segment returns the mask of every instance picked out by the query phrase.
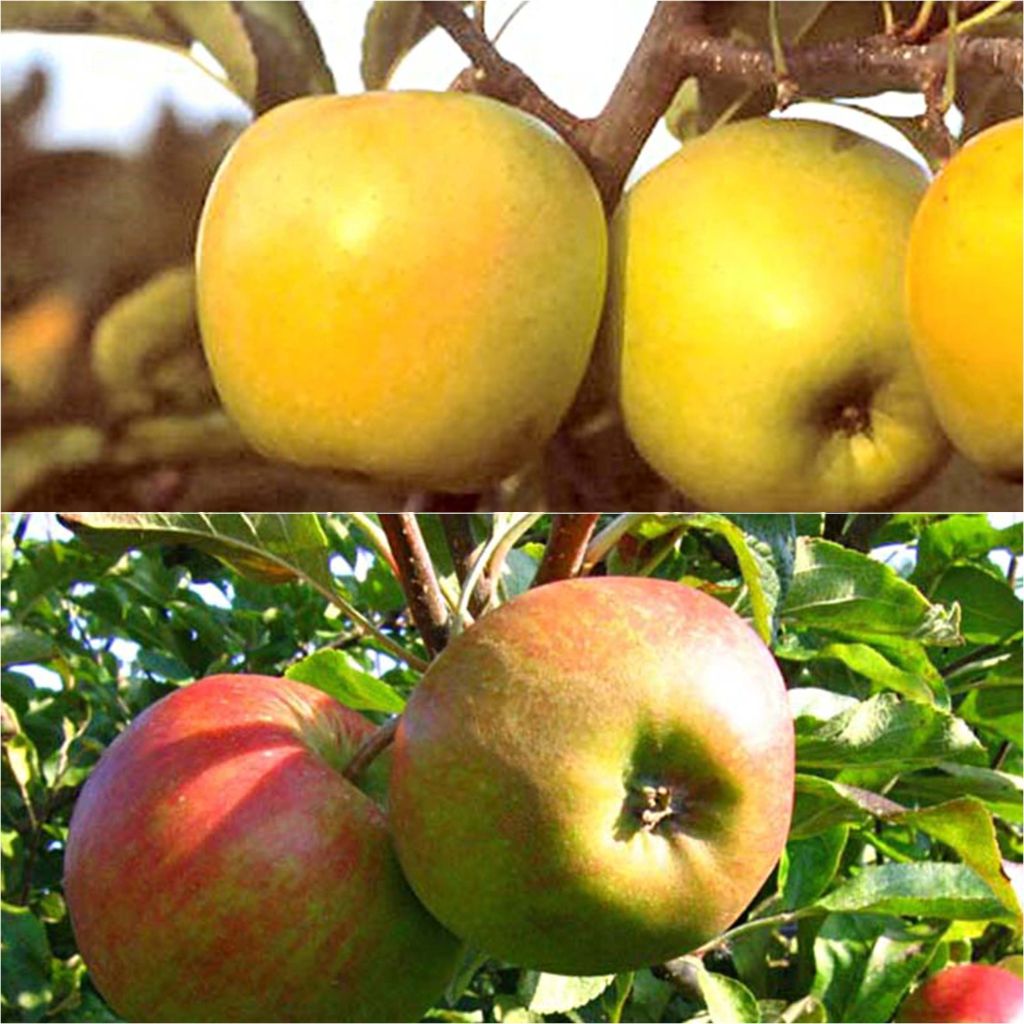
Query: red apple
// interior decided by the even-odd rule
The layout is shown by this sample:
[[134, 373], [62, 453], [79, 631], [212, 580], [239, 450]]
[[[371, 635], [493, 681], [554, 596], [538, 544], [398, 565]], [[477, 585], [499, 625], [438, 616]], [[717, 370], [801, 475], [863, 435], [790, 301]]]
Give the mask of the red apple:
[[662, 961], [693, 949], [723, 931], [747, 906], [776, 864], [786, 841], [793, 803], [794, 733], [784, 683], [769, 650], [740, 617], [708, 595], [663, 580], [606, 577], [553, 583], [521, 595], [457, 637], [430, 667], [406, 708], [396, 735], [390, 793], [395, 845], [409, 881], [428, 908], [452, 931], [488, 952], [527, 967], [565, 974], [608, 974]]
[[1018, 1022], [1024, 1019], [1024, 980], [1012, 972], [999, 967], [983, 964], [962, 964], [946, 968], [933, 975], [904, 1000], [895, 1019], [901, 1022], [970, 1022], [976, 1024], [987, 1022]]
[[375, 762], [360, 790], [339, 773], [373, 724], [310, 686], [283, 679], [242, 675], [211, 677], [184, 688], [147, 709], [106, 751], [81, 793], [72, 818], [65, 859], [65, 891], [78, 946], [99, 990], [118, 1013], [131, 1020], [318, 1021], [418, 1019], [443, 989], [458, 957], [458, 942], [425, 911], [406, 884], [393, 853], [384, 811], [375, 799], [386, 787], [386, 764]]

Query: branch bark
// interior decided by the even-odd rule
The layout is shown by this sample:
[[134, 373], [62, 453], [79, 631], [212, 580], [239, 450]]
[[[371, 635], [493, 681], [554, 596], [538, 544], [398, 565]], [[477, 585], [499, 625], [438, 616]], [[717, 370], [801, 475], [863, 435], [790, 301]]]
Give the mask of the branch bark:
[[709, 39], [702, 21], [703, 3], [670, 0], [657, 4], [633, 53], [602, 111], [594, 118], [579, 126], [577, 151], [582, 148], [585, 161], [596, 181], [607, 210], [611, 212], [617, 202], [626, 178], [646, 140], [662, 115], [667, 109], [687, 72], [676, 51], [678, 41]]
[[578, 514], [563, 514], [555, 516], [543, 557], [532, 586], [540, 586], [551, 582], [576, 576], [581, 569], [589, 541], [599, 517], [599, 513], [582, 513]]
[[435, 655], [443, 649], [448, 640], [448, 616], [443, 596], [428, 552], [415, 516], [409, 513], [383, 513], [378, 517], [399, 570], [399, 580], [405, 593], [413, 620], [431, 654]]
[[[503, 58], [475, 24], [451, 0], [434, 0], [423, 7], [463, 50], [475, 66], [477, 90], [535, 114], [560, 133], [591, 171], [609, 213], [616, 204], [627, 176], [651, 130], [668, 107], [681, 82], [690, 76], [734, 79], [750, 87], [778, 86], [778, 71], [770, 48], [743, 46], [723, 37], [711, 36], [702, 20], [704, 4], [687, 0], [657, 3], [644, 33], [602, 112], [593, 119], [579, 119], [550, 100], [527, 74]], [[787, 97], [802, 95], [825, 98], [861, 93], [865, 85], [882, 90], [926, 91], [944, 78], [948, 55], [948, 41], [941, 33], [920, 44], [885, 35], [786, 49]], [[955, 41], [957, 68], [984, 71], [1009, 78], [1018, 85], [1022, 80], [1022, 40], [964, 36]]]
[[[469, 515], [465, 513], [451, 513], [440, 516], [442, 527], [452, 557], [455, 570], [460, 586], [464, 586], [479, 546], [473, 540]], [[469, 612], [475, 618], [490, 600], [493, 581], [485, 572], [480, 576], [469, 604]]]
[[470, 60], [476, 71], [473, 81], [473, 91], [500, 99], [538, 117], [557, 131], [575, 148], [574, 138], [581, 120], [550, 99], [522, 69], [502, 56], [476, 23], [452, 0], [427, 0], [422, 7], [440, 28], [444, 29]]

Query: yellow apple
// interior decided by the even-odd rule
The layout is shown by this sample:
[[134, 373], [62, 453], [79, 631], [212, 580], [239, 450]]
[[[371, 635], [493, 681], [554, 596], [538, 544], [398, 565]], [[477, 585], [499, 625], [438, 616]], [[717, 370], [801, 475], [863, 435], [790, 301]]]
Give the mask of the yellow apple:
[[274, 458], [359, 472], [431, 489], [469, 490], [509, 473], [547, 442], [575, 394], [588, 360], [604, 296], [607, 240], [601, 202], [589, 174], [570, 148], [541, 122], [511, 107], [473, 94], [384, 92], [298, 99], [274, 109], [245, 130], [219, 169], [204, 207], [197, 246], [198, 310], [205, 349], [222, 402], [253, 446]]
[[1019, 480], [1022, 466], [1022, 282], [1024, 271], [1022, 231], [1022, 161], [1024, 120], [1018, 118], [993, 126], [975, 137], [951, 159], [931, 184], [913, 222], [907, 260], [906, 288], [916, 353], [941, 423], [956, 447], [981, 468]]
[[621, 403], [627, 428], [639, 450], [657, 471], [704, 507], [765, 510], [880, 508], [914, 487], [944, 459], [948, 451], [912, 356], [902, 297], [903, 260], [912, 216], [926, 184], [922, 171], [898, 153], [844, 129], [810, 121], [754, 119], [727, 125], [686, 144], [632, 187], [616, 214], [612, 245], [616, 263], [613, 314]]

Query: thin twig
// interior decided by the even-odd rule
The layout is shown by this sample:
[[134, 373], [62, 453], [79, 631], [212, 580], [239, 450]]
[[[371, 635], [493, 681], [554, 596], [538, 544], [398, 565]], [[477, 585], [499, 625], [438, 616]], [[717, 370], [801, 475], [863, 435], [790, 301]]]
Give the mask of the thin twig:
[[463, 51], [478, 71], [474, 85], [475, 91], [498, 98], [538, 117], [557, 131], [571, 144], [580, 120], [550, 99], [520, 67], [502, 57], [493, 44], [453, 0], [429, 0], [422, 5], [424, 10], [453, 40]]
[[362, 774], [373, 760], [388, 746], [392, 743], [399, 724], [400, 718], [396, 717], [382, 725], [369, 735], [357, 749], [341, 774], [350, 781], [357, 782]]
[[[456, 575], [460, 586], [464, 586], [477, 552], [480, 547], [473, 538], [470, 515], [466, 513], [451, 513], [440, 516], [442, 527], [451, 554]], [[488, 604], [491, 594], [491, 578], [485, 573], [479, 578], [467, 608], [473, 618]]]
[[448, 638], [448, 613], [431, 559], [415, 516], [409, 513], [380, 513], [379, 519], [399, 572], [399, 580], [404, 590], [412, 618], [428, 650], [434, 655], [444, 648]]
[[617, 542], [629, 531], [631, 527], [645, 518], [648, 513], [623, 513], [618, 516], [594, 537], [589, 544], [585, 553], [581, 571], [582, 575], [588, 572], [599, 562], [604, 559]]
[[555, 515], [543, 557], [532, 586], [538, 586], [558, 580], [567, 579], [577, 575], [581, 568], [589, 541], [599, 517], [599, 512]]

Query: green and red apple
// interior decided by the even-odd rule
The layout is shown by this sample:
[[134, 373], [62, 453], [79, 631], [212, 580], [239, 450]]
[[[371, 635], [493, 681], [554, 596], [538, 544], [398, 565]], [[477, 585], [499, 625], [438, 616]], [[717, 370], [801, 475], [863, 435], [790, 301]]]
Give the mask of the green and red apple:
[[728, 607], [695, 590], [664, 580], [608, 577], [558, 582], [529, 591], [481, 619], [453, 641], [432, 664], [408, 703], [396, 734], [390, 788], [390, 814], [399, 858], [412, 887], [431, 912], [454, 933], [488, 952], [520, 965], [561, 974], [605, 974], [660, 962], [696, 948], [728, 927], [752, 900], [775, 866], [786, 842], [793, 802], [794, 733], [785, 687], [774, 658], [752, 629]]
[[418, 1019], [443, 989], [458, 960], [459, 944], [420, 904], [404, 880], [392, 849], [382, 799], [387, 786], [385, 761], [376, 761], [359, 789], [340, 773], [373, 724], [312, 687], [288, 680], [239, 675], [212, 677], [193, 684], [152, 705], [108, 748], [85, 785], [73, 813], [65, 859], [65, 890], [77, 944], [99, 990], [119, 1015], [140, 1021], [385, 1021]]
[[1016, 1024], [1024, 1020], [1024, 980], [1012, 971], [986, 964], [969, 963], [947, 967], [930, 977], [903, 1001], [895, 1019], [908, 1024], [931, 1022], [942, 1024]]

